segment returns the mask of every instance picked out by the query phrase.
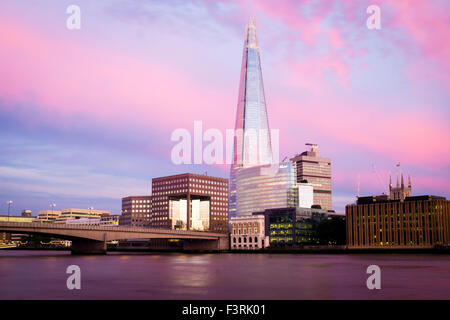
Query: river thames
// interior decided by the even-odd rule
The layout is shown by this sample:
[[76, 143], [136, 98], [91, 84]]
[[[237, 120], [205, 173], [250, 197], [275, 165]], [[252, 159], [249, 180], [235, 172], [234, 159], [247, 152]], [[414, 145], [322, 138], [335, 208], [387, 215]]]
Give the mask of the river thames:
[[[207, 299], [271, 299], [282, 300], [305, 299], [450, 299], [450, 255], [424, 254], [203, 254], [159, 253], [147, 254], [113, 253], [103, 256], [73, 256], [64, 251], [26, 251], [0, 250], [0, 299]], [[70, 265], [78, 265], [81, 270], [81, 290], [68, 290], [66, 284], [67, 277], [66, 268]], [[365, 284], [369, 275], [365, 272], [369, 265], [378, 265], [381, 269], [381, 290], [369, 290]]]

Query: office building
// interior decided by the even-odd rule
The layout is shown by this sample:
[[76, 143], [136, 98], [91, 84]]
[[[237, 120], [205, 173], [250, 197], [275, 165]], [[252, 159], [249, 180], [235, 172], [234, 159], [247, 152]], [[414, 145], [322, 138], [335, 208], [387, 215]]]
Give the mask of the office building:
[[235, 134], [233, 154], [233, 162], [230, 173], [229, 208], [231, 217], [236, 215], [237, 180], [236, 173], [238, 169], [254, 166], [272, 163], [273, 159], [270, 133], [265, 98], [259, 51], [255, 21], [252, 18], [246, 26], [240, 81], [235, 127]]
[[67, 224], [87, 225], [104, 226], [118, 226], [119, 224], [119, 215], [105, 215], [98, 218], [85, 218], [87, 217], [70, 219], [65, 220], [66, 225]]
[[311, 146], [311, 149], [295, 156], [291, 160], [294, 164], [296, 168], [297, 182], [305, 181], [313, 185], [314, 205], [320, 205], [321, 208], [325, 210], [332, 210], [332, 195], [331, 172], [331, 159], [327, 158], [321, 158], [319, 155], [318, 145], [309, 143], [305, 145]]
[[258, 250], [263, 249], [269, 246], [269, 237], [265, 233], [265, 215], [253, 215], [249, 216], [230, 217], [230, 243], [231, 241], [230, 248], [233, 250]]
[[90, 219], [99, 219], [103, 216], [107, 216], [110, 214], [109, 211], [104, 210], [84, 209], [68, 208], [70, 209], [63, 209], [61, 210], [61, 214], [56, 218], [54, 223], [65, 224], [67, 220], [79, 219], [83, 218]]
[[34, 221], [32, 222], [47, 223], [54, 223], [59, 216], [61, 215], [61, 211], [55, 210], [40, 210], [38, 215]]
[[237, 216], [249, 216], [254, 212], [261, 211], [272, 208], [289, 207], [296, 207], [298, 204], [298, 186], [295, 180], [295, 171], [291, 161], [277, 165], [277, 170], [271, 173], [270, 165], [256, 166], [237, 169], [235, 174], [236, 180], [236, 189], [237, 193], [236, 204]]
[[261, 215], [265, 216], [265, 234], [269, 236], [270, 248], [293, 248], [305, 245], [314, 245], [319, 244], [320, 240], [316, 232], [318, 226], [321, 221], [328, 218], [328, 213], [326, 210], [315, 208], [295, 208], [290, 207], [284, 208], [268, 209], [262, 212], [256, 212], [255, 215]]
[[119, 224], [125, 226], [130, 226], [149, 227], [151, 223], [152, 205], [152, 196], [130, 196], [128, 197], [122, 198], [122, 213], [119, 220]]
[[228, 179], [221, 178], [204, 175], [187, 173], [177, 175], [162, 177], [152, 179], [152, 215], [151, 226], [155, 228], [165, 228], [183, 230], [214, 231], [219, 232], [228, 233]]
[[450, 244], [450, 202], [443, 197], [427, 195], [423, 196], [411, 196], [404, 199], [391, 199], [386, 195], [379, 196], [359, 197], [356, 204], [346, 205], [346, 222], [347, 244], [349, 249], [404, 248], [432, 248], [436, 245], [443, 245]]

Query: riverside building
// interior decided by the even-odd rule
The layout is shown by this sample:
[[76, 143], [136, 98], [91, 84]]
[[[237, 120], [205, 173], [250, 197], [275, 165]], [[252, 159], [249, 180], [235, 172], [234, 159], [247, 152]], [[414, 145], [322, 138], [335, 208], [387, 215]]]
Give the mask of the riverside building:
[[152, 179], [152, 211], [151, 226], [154, 228], [164, 228], [182, 230], [212, 231], [223, 233], [228, 233], [228, 179], [203, 175], [188, 173], [157, 178]]
[[40, 210], [37, 217], [35, 218], [33, 222], [46, 223], [54, 223], [59, 216], [61, 215], [61, 211], [57, 210]]
[[68, 220], [72, 220], [84, 218], [89, 219], [99, 219], [103, 216], [109, 216], [110, 212], [105, 210], [83, 209], [79, 209], [71, 208], [69, 209], [63, 209], [61, 210], [61, 214], [55, 219], [55, 223], [62, 224], [66, 224], [67, 219]]
[[122, 199], [122, 213], [119, 220], [119, 224], [122, 226], [130, 226], [147, 227], [151, 225], [152, 203], [152, 196], [129, 196]]
[[265, 233], [269, 238], [270, 248], [293, 248], [308, 244], [319, 244], [319, 240], [320, 240], [316, 234], [316, 230], [319, 223], [328, 217], [328, 211], [316, 208], [297, 208], [290, 207], [284, 208], [268, 209], [262, 212], [257, 212], [253, 214], [265, 217]]
[[233, 250], [256, 250], [263, 249], [269, 246], [269, 238], [265, 232], [265, 215], [253, 215], [249, 216], [230, 217], [230, 229], [231, 233], [230, 238], [230, 248]]
[[437, 245], [450, 245], [450, 202], [446, 198], [431, 195], [406, 197], [402, 199], [391, 199], [386, 195], [379, 196], [359, 197], [356, 204], [346, 205], [346, 222], [347, 244], [349, 249], [406, 248], [432, 248]]

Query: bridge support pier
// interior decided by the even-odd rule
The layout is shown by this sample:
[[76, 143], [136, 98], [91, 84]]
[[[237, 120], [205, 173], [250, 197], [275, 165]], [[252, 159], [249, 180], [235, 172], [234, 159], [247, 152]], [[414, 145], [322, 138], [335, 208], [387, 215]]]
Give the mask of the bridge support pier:
[[72, 242], [71, 253], [74, 254], [106, 254], [107, 252], [106, 241], [98, 241], [82, 239], [78, 239], [80, 240], [73, 240]]

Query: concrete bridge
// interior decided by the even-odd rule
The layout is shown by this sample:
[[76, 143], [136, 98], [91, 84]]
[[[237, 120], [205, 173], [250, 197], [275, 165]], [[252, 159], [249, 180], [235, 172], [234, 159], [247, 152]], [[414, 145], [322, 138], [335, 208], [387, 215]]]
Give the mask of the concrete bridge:
[[67, 224], [39, 223], [10, 222], [0, 221], [0, 232], [27, 234], [39, 234], [72, 241], [72, 253], [75, 254], [101, 253], [105, 254], [107, 249], [106, 242], [113, 240], [142, 239], [183, 239], [183, 250], [196, 250], [219, 251], [229, 249], [229, 245], [228, 234], [196, 231], [188, 231], [137, 227], [115, 226], [102, 226]]

